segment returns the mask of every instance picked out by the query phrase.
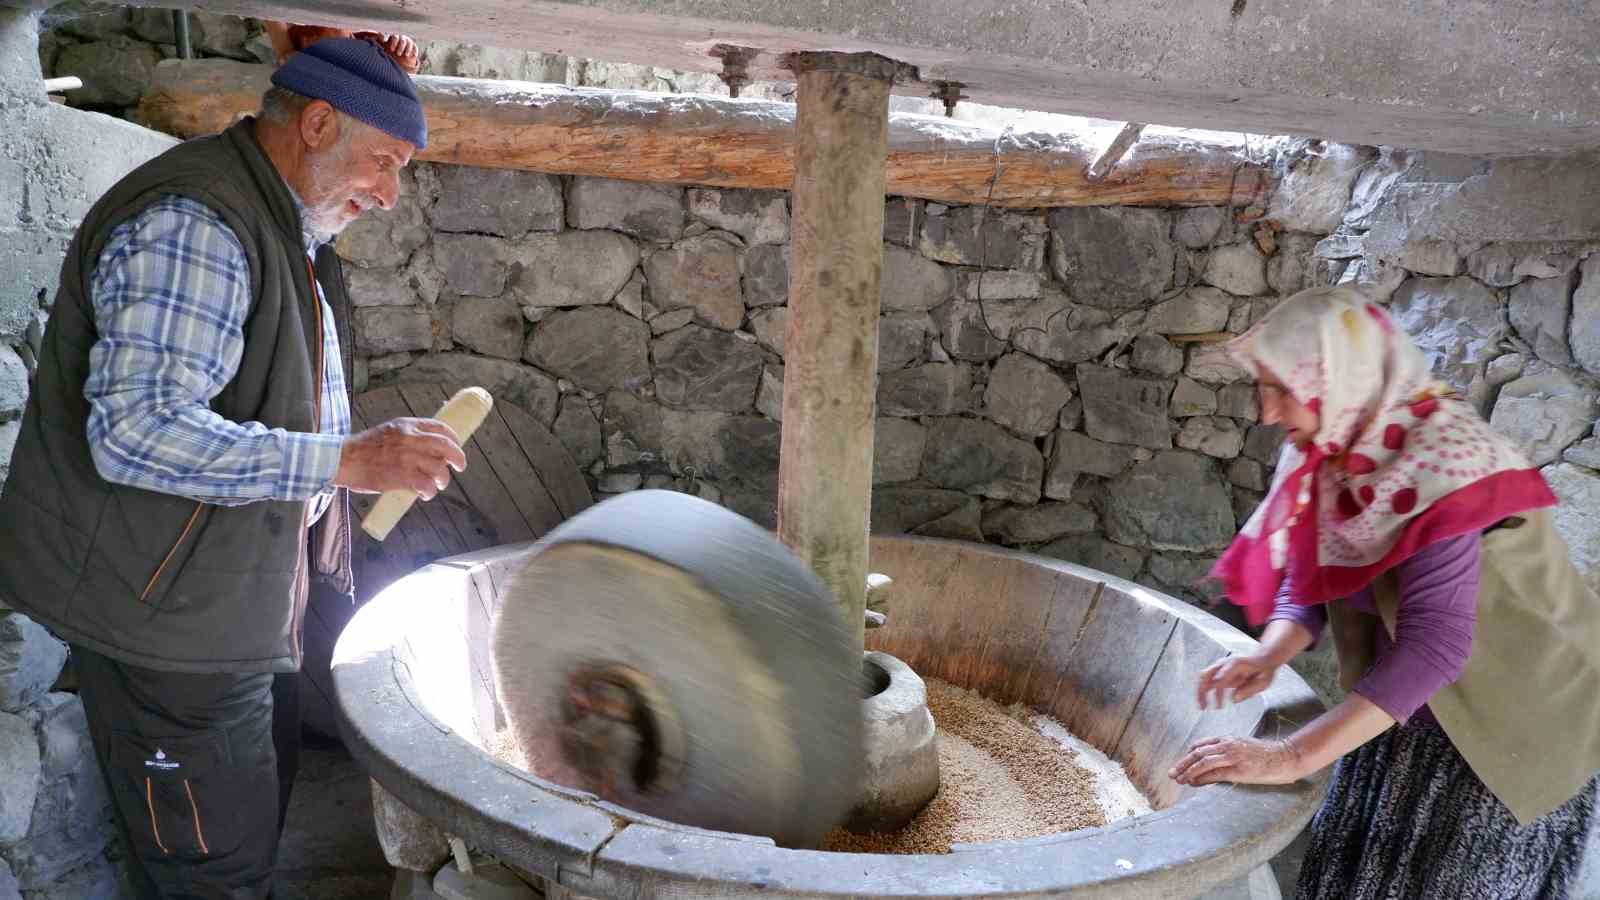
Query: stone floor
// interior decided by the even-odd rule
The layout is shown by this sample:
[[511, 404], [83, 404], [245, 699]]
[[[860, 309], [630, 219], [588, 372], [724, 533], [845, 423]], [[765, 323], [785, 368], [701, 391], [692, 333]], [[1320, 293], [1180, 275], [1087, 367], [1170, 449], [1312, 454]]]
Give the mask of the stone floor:
[[386, 900], [393, 879], [373, 830], [368, 779], [343, 750], [305, 750], [293, 794], [280, 853], [275, 900]]

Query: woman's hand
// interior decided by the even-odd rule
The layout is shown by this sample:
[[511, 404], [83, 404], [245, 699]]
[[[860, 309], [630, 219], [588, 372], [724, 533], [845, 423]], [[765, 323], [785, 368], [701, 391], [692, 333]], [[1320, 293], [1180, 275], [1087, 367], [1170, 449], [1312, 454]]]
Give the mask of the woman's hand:
[[1180, 784], [1196, 786], [1220, 782], [1243, 784], [1289, 784], [1303, 776], [1301, 756], [1289, 740], [1265, 740], [1252, 738], [1224, 737], [1198, 742], [1167, 774]]
[[1264, 691], [1271, 683], [1279, 665], [1258, 655], [1237, 657], [1229, 657], [1212, 664], [1202, 672], [1198, 682], [1197, 699], [1201, 710], [1213, 707], [1219, 709], [1226, 705], [1231, 690], [1231, 702], [1239, 703]]

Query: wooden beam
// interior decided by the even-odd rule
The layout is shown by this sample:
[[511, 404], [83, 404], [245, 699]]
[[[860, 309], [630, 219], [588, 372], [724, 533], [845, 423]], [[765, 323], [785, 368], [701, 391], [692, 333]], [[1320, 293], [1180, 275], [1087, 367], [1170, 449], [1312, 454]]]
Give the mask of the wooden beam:
[[[415, 80], [429, 117], [429, 145], [418, 160], [652, 182], [788, 190], [795, 175], [795, 105], [777, 102], [707, 96], [573, 88], [558, 85], [422, 76]], [[1095, 143], [1085, 135], [1003, 132], [932, 116], [890, 114], [887, 192], [953, 204], [982, 203], [1015, 208], [1121, 205], [1244, 205], [1265, 199], [1275, 184], [1270, 172], [1226, 147], [1163, 136], [1149, 136], [1105, 178], [1091, 181], [1087, 173], [1096, 158]], [[269, 83], [270, 67], [222, 60], [171, 60], [161, 63], [141, 104], [141, 118], [151, 127], [185, 138], [220, 131], [239, 117], [254, 112]]]

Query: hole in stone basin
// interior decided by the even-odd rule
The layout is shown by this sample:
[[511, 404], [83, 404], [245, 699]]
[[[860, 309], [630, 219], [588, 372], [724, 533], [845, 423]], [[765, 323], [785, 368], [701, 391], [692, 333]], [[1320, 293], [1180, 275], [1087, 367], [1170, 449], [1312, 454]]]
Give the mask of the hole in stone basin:
[[891, 677], [881, 666], [871, 660], [864, 660], [863, 665], [862, 698], [868, 699], [884, 692], [891, 685]]

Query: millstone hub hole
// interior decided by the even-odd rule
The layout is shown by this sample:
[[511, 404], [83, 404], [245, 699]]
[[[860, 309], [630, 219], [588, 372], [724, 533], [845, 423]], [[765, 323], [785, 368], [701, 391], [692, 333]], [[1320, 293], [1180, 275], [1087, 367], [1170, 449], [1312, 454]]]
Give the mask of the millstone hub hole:
[[864, 700], [878, 695], [888, 689], [891, 683], [891, 675], [871, 659], [864, 659], [863, 666], [862, 696]]
[[598, 663], [579, 667], [568, 676], [561, 711], [561, 749], [567, 763], [583, 776], [589, 789], [602, 796], [637, 795], [669, 789], [682, 756], [682, 743], [672, 712], [661, 693], [647, 676], [629, 667], [612, 663]]

